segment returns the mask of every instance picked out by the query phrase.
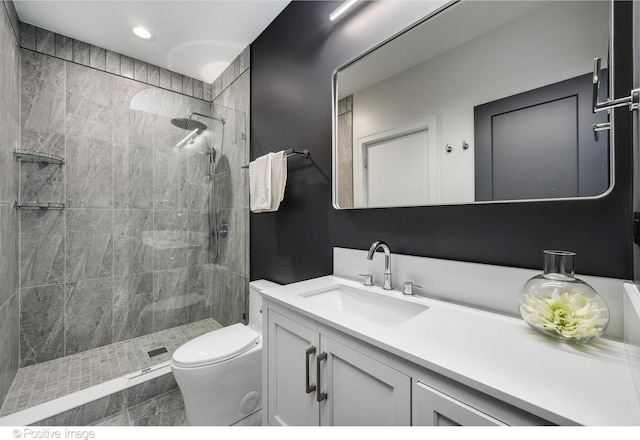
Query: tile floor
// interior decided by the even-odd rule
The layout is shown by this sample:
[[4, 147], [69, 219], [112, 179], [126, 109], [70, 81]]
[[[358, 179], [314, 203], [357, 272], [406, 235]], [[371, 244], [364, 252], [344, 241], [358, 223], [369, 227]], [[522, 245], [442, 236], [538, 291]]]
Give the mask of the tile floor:
[[[46, 362], [22, 368], [18, 371], [0, 412], [0, 417], [14, 413], [54, 399], [140, 370], [170, 360], [172, 354], [180, 345], [200, 335], [221, 327], [219, 323], [210, 318], [204, 320], [109, 345]], [[152, 357], [148, 356], [148, 351], [166, 346], [167, 353]]]
[[[186, 426], [186, 417], [183, 400], [179, 390], [175, 389], [166, 393], [93, 423], [92, 426]], [[261, 410], [237, 422], [233, 426], [262, 426], [262, 412]]]

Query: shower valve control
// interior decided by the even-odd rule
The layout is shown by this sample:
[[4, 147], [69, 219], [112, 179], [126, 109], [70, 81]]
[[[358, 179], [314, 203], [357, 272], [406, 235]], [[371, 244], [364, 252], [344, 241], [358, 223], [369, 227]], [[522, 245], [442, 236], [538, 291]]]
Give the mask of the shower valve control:
[[218, 230], [218, 234], [222, 237], [225, 238], [228, 234], [228, 224], [224, 222], [222, 222]]

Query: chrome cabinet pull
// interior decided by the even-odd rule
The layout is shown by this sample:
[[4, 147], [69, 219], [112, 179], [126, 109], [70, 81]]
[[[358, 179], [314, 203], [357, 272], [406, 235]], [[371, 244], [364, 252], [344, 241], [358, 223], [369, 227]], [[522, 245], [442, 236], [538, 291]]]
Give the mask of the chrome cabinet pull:
[[307, 394], [314, 392], [316, 389], [316, 384], [310, 384], [310, 357], [316, 353], [316, 346], [312, 346], [306, 350], [306, 358], [305, 365], [306, 377], [305, 381], [306, 391]]
[[604, 102], [598, 102], [598, 98], [600, 82], [601, 58], [594, 58], [594, 62], [592, 96], [593, 112], [606, 111], [617, 107], [628, 106], [630, 111], [637, 110], [640, 106], [640, 89], [636, 89], [632, 90], [630, 96], [608, 100]]
[[317, 365], [316, 363], [317, 371], [317, 403], [327, 399], [328, 395], [326, 392], [321, 392], [321, 371], [320, 366], [320, 362], [327, 359], [327, 352], [322, 352], [317, 358]]

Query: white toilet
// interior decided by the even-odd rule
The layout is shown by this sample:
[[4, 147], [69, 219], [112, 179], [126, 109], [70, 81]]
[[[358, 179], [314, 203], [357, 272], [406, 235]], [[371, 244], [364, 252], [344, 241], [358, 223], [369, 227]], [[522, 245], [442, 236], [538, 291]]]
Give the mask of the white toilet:
[[172, 355], [171, 368], [184, 400], [188, 425], [197, 426], [229, 426], [261, 409], [262, 324], [260, 291], [279, 285], [264, 279], [249, 283], [249, 325], [236, 324], [213, 331], [195, 338], [179, 347]]

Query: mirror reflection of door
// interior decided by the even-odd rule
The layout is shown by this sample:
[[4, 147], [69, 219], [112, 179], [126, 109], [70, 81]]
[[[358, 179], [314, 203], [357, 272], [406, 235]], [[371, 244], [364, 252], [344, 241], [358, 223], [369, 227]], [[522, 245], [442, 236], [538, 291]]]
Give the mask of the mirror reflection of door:
[[[334, 75], [335, 113], [333, 204], [338, 209], [380, 207], [379, 201], [355, 198], [356, 186], [365, 186], [356, 176], [357, 141], [361, 138], [433, 114], [438, 114], [439, 162], [439, 198], [427, 204], [467, 204], [497, 201], [539, 200], [581, 197], [595, 197], [605, 194], [612, 184], [610, 169], [612, 152], [606, 149], [609, 132], [600, 132], [600, 142], [594, 142], [591, 123], [585, 122], [578, 113], [569, 111], [584, 100], [582, 93], [573, 92], [533, 104], [519, 104], [518, 110], [505, 110], [494, 114], [497, 144], [495, 162], [475, 167], [475, 152], [478, 147], [474, 127], [474, 107], [497, 101], [578, 77], [592, 71], [594, 57], [601, 58], [606, 67], [613, 57], [609, 52], [612, 2], [608, 1], [478, 1], [457, 1], [416, 26], [338, 69]], [[492, 180], [494, 169], [499, 183], [495, 194], [475, 190], [476, 175]], [[538, 116], [547, 114], [547, 121], [536, 128], [526, 127], [525, 121], [542, 121]], [[339, 109], [346, 99], [352, 100], [352, 109], [345, 114]], [[562, 138], [569, 139], [566, 152], [560, 152]], [[551, 177], [545, 177], [538, 171], [555, 169]], [[406, 202], [406, 206], [423, 206], [423, 202]], [[606, 114], [596, 117], [597, 123], [606, 122]], [[509, 157], [512, 150], [519, 150], [522, 155]], [[387, 206], [398, 206], [398, 196]], [[521, 139], [526, 143], [515, 149]], [[586, 98], [590, 101], [590, 83]], [[537, 178], [542, 184], [532, 185]], [[607, 92], [602, 83], [601, 92]]]
[[[609, 185], [609, 153], [608, 136], [602, 135], [597, 142], [591, 128], [593, 124], [608, 121], [605, 113], [593, 114], [591, 107], [592, 80], [591, 73], [582, 76], [474, 107], [476, 150], [475, 151], [476, 201], [541, 199], [595, 196], [604, 193]], [[606, 96], [607, 84], [603, 83], [600, 91]], [[601, 77], [608, 78], [605, 72]]]
[[427, 170], [429, 166], [428, 145], [428, 139], [427, 132], [423, 131], [376, 143], [366, 145], [365, 158], [365, 165], [367, 206], [387, 206], [397, 204], [420, 204], [429, 203], [429, 183]]
[[354, 192], [356, 206], [367, 207], [395, 206], [431, 204], [438, 202], [439, 196], [437, 133], [437, 119], [434, 115], [429, 117], [358, 139], [355, 154], [356, 158], [354, 171], [355, 181], [361, 183], [355, 185]]

